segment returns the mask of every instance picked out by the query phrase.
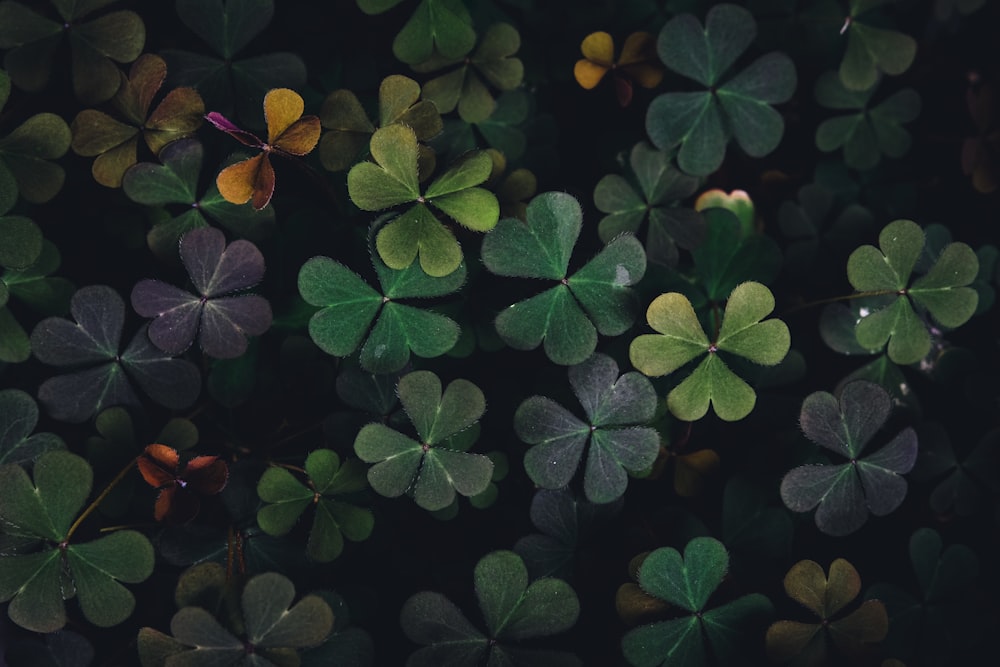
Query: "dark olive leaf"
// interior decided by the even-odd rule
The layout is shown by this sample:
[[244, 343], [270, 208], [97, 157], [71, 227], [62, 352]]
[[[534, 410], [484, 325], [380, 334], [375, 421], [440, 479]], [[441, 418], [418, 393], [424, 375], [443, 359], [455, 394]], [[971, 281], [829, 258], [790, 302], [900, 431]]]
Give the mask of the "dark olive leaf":
[[10, 463], [24, 465], [36, 460], [47, 451], [66, 448], [65, 444], [59, 436], [51, 433], [39, 433], [32, 435], [39, 417], [37, 405], [30, 395], [18, 389], [5, 389], [0, 392], [0, 465]]
[[436, 52], [447, 58], [461, 58], [470, 52], [475, 45], [476, 35], [471, 25], [471, 18], [461, 0], [420, 0], [413, 14], [397, 35], [393, 43], [393, 54], [405, 64], [414, 65], [426, 61]]
[[9, 464], [0, 467], [0, 517], [5, 533], [49, 541], [46, 549], [28, 554], [3, 555], [4, 567], [0, 569], [0, 600], [9, 601], [8, 614], [15, 623], [35, 632], [53, 632], [63, 627], [67, 621], [63, 598], [63, 585], [74, 587], [83, 614], [94, 626], [107, 627], [119, 624], [131, 614], [135, 605], [134, 595], [119, 582], [138, 583], [148, 578], [153, 571], [154, 557], [152, 546], [146, 536], [131, 530], [121, 530], [86, 543], [71, 542], [71, 524], [90, 493], [93, 477], [92, 469], [83, 458], [66, 451], [49, 451], [35, 462], [32, 481], [19, 465]]

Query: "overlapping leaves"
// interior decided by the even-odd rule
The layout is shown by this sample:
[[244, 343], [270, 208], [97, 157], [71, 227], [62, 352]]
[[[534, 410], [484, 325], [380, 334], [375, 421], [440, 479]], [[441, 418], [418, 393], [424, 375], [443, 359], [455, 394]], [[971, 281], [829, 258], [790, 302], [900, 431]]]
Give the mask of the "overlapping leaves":
[[[416, 65], [426, 61], [436, 54], [448, 58], [462, 58], [474, 47], [476, 35], [472, 27], [471, 17], [462, 0], [420, 0], [414, 12], [394, 39], [392, 48], [394, 55], [401, 61], [410, 65]], [[368, 9], [375, 9], [370, 2]]]
[[321, 130], [319, 118], [314, 115], [303, 115], [304, 101], [298, 93], [288, 88], [277, 88], [268, 91], [264, 97], [263, 106], [267, 127], [267, 142], [253, 134], [241, 129], [220, 113], [212, 111], [205, 117], [216, 128], [229, 134], [243, 144], [253, 148], [260, 149], [260, 153], [224, 168], [216, 177], [216, 184], [225, 201], [235, 204], [243, 204], [250, 201], [256, 210], [261, 210], [269, 204], [275, 188], [275, 175], [270, 160], [271, 154], [287, 157], [300, 157], [312, 151], [319, 140]]
[[955, 328], [966, 322], [975, 312], [978, 300], [977, 292], [968, 286], [977, 278], [978, 259], [974, 251], [965, 243], [953, 242], [944, 247], [926, 274], [911, 282], [910, 278], [925, 243], [925, 234], [917, 224], [909, 220], [897, 220], [884, 227], [879, 236], [879, 248], [867, 244], [857, 249], [848, 258], [847, 272], [850, 283], [857, 291], [893, 295], [885, 306], [863, 317], [855, 329], [858, 343], [866, 349], [877, 350], [886, 345], [889, 358], [897, 364], [913, 364], [927, 355], [931, 347], [931, 338], [923, 318], [918, 313], [926, 312], [932, 320], [943, 327]]
[[43, 203], [52, 199], [62, 188], [65, 178], [65, 169], [51, 161], [63, 156], [70, 147], [72, 137], [70, 129], [63, 119], [56, 114], [44, 112], [30, 117], [9, 133], [0, 138], [0, 214], [5, 213], [13, 207], [19, 196], [30, 203]]
[[581, 51], [584, 58], [577, 61], [574, 67], [574, 78], [584, 89], [594, 89], [608, 73], [612, 72], [617, 100], [622, 107], [629, 106], [633, 96], [633, 81], [644, 88], [655, 88], [662, 80], [664, 72], [656, 56], [654, 36], [649, 33], [640, 31], [630, 34], [626, 39], [619, 57], [615, 59], [614, 42], [613, 37], [607, 32], [599, 31], [587, 35], [581, 43]]
[[889, 615], [889, 631], [885, 641], [886, 649], [914, 664], [947, 665], [957, 659], [974, 659], [977, 650], [982, 650], [986, 638], [985, 625], [988, 619], [978, 618], [968, 601], [975, 596], [981, 569], [979, 559], [973, 550], [962, 544], [952, 544], [946, 548], [940, 534], [932, 528], [920, 528], [913, 533], [908, 543], [908, 553], [919, 591], [917, 595], [893, 583], [876, 583], [864, 595], [870, 600], [882, 600]]
[[728, 569], [729, 556], [721, 542], [709, 537], [696, 537], [687, 543], [683, 556], [675, 549], [667, 547], [656, 549], [643, 560], [638, 572], [638, 584], [645, 593], [679, 608], [686, 615], [637, 627], [626, 633], [622, 640], [622, 651], [629, 664], [638, 667], [674, 666], [691, 667], [708, 664], [710, 653], [721, 664], [731, 664], [738, 660], [748, 643], [773, 609], [769, 600], [761, 594], [753, 593], [712, 608], [707, 608], [709, 599], [721, 583]]
[[880, 74], [899, 75], [908, 70], [916, 55], [917, 42], [911, 36], [879, 26], [877, 21], [869, 25], [866, 15], [878, 6], [886, 4], [890, 0], [849, 0], [849, 12], [843, 30], [847, 36], [847, 47], [838, 72], [840, 81], [850, 90], [862, 91], [871, 88], [877, 81]]
[[588, 456], [582, 479], [587, 500], [597, 503], [608, 503], [622, 496], [626, 490], [629, 472], [635, 473], [650, 467], [659, 453], [660, 438], [656, 430], [645, 425], [653, 419], [658, 398], [652, 384], [642, 374], [631, 372], [619, 375], [618, 365], [611, 357], [597, 353], [580, 364], [569, 367], [569, 378], [572, 389], [587, 415], [587, 421], [583, 421], [548, 397], [532, 396], [521, 403], [514, 415], [514, 428], [519, 438], [532, 446], [525, 455], [525, 470], [534, 483], [545, 489], [558, 489], [567, 486], [576, 473], [586, 448]]
[[183, 211], [175, 217], [157, 222], [147, 234], [147, 245], [159, 259], [176, 261], [180, 238], [189, 230], [208, 226], [207, 218], [223, 226], [235, 234], [257, 242], [274, 228], [275, 215], [273, 205], [257, 211], [250, 205], [235, 205], [225, 200], [214, 183], [199, 197], [198, 187], [204, 152], [202, 144], [194, 138], [176, 140], [161, 150], [158, 156], [161, 164], [143, 162], [135, 165], [123, 174], [122, 189], [132, 201], [149, 206], [178, 206]]
[[[31, 347], [28, 334], [9, 308], [10, 300], [14, 299], [45, 315], [62, 315], [68, 311], [70, 299], [75, 288], [67, 279], [48, 276], [60, 266], [60, 256], [55, 246], [43, 239], [40, 252], [30, 265], [21, 269], [6, 268], [0, 275], [0, 362], [17, 363], [25, 361], [30, 357]], [[24, 222], [14, 222], [18, 227]]]
[[[174, 614], [170, 626], [171, 636], [149, 627], [140, 628], [138, 639], [139, 658], [143, 667], [234, 665], [249, 667], [259, 665], [300, 665], [299, 650], [319, 646], [328, 636], [333, 628], [334, 619], [332, 610], [325, 600], [317, 594], [306, 595], [293, 605], [295, 590], [293, 583], [285, 576], [271, 571], [249, 578], [240, 594], [238, 608], [218, 618], [202, 606], [197, 605], [197, 598]], [[213, 570], [199, 576], [222, 578], [214, 584], [220, 589], [224, 587], [225, 575], [220, 567], [214, 565]]]
[[51, 451], [41, 456], [33, 467], [33, 479], [17, 464], [0, 465], [0, 522], [6, 535], [42, 543], [37, 550], [0, 555], [0, 602], [10, 601], [7, 613], [16, 624], [35, 632], [45, 633], [57, 631], [68, 622], [63, 598], [74, 590], [84, 616], [89, 622], [101, 627], [116, 626], [131, 614], [135, 606], [134, 595], [120, 583], [139, 583], [149, 577], [154, 568], [154, 550], [148, 539], [137, 531], [121, 530], [85, 543], [70, 542], [75, 519], [91, 491], [92, 473], [90, 466], [83, 458], [66, 451]]
[[771, 625], [766, 633], [767, 653], [772, 662], [799, 665], [823, 664], [831, 659], [828, 643], [832, 642], [841, 658], [856, 662], [862, 660], [872, 645], [884, 639], [888, 631], [889, 621], [884, 604], [877, 600], [867, 600], [847, 615], [839, 613], [861, 593], [861, 579], [854, 565], [839, 557], [831, 563], [828, 577], [820, 565], [810, 560], [798, 561], [788, 572], [784, 579], [784, 587], [787, 594], [819, 617], [818, 623], [781, 620]]
[[516, 645], [523, 640], [550, 636], [566, 631], [576, 623], [580, 611], [577, 595], [565, 581], [553, 578], [541, 578], [529, 583], [528, 571], [520, 557], [512, 551], [493, 551], [477, 562], [474, 575], [476, 597], [485, 622], [486, 633], [481, 632], [451, 600], [439, 593], [426, 591], [415, 594], [404, 603], [400, 620], [405, 634], [412, 641], [425, 646], [410, 655], [406, 667], [437, 667], [441, 665], [484, 665], [491, 667], [516, 664], [579, 667], [582, 663], [574, 656], [566, 653], [526, 648]]
[[241, 123], [254, 128], [264, 127], [265, 120], [261, 110], [261, 101], [269, 90], [281, 87], [300, 88], [306, 82], [306, 66], [298, 55], [288, 52], [278, 52], [246, 57], [238, 57], [269, 24], [274, 14], [274, 0], [178, 0], [175, 4], [178, 16], [185, 25], [212, 48], [217, 56], [208, 56], [179, 49], [164, 49], [160, 52], [170, 66], [171, 79], [175, 85], [196, 87], [208, 107], [226, 115], [234, 115]]
[[675, 416], [686, 421], [701, 419], [712, 405], [716, 414], [723, 420], [734, 421], [744, 418], [752, 411], [757, 399], [754, 390], [728, 367], [718, 352], [733, 354], [763, 366], [773, 366], [781, 362], [790, 348], [790, 334], [787, 326], [778, 319], [761, 320], [773, 311], [775, 303], [771, 291], [757, 282], [744, 282], [734, 289], [727, 302], [721, 325], [711, 342], [707, 336], [689, 300], [684, 295], [674, 292], [663, 294], [654, 299], [647, 311], [647, 322], [658, 334], [643, 334], [634, 339], [630, 346], [629, 355], [634, 366], [647, 376], [660, 376], [670, 374], [702, 356], [707, 355], [690, 374], [667, 395], [667, 406]]
[[69, 310], [75, 322], [59, 317], [46, 318], [35, 327], [31, 335], [31, 349], [39, 360], [47, 364], [66, 368], [69, 372], [45, 380], [38, 389], [38, 397], [53, 418], [70, 422], [81, 422], [105, 408], [117, 405], [138, 405], [138, 398], [132, 385], [133, 381], [157, 403], [173, 409], [185, 408], [192, 404], [200, 391], [201, 378], [197, 368], [188, 361], [173, 358], [155, 347], [149, 340], [145, 327], [140, 328], [123, 352], [119, 347], [124, 324], [125, 308], [121, 297], [110, 287], [98, 285], [81, 288], [73, 295]]
[[374, 373], [393, 373], [403, 368], [410, 358], [411, 353], [421, 357], [437, 357], [449, 351], [457, 342], [460, 330], [457, 324], [447, 316], [399, 302], [407, 299], [437, 297], [456, 292], [465, 281], [466, 273], [463, 265], [443, 278], [429, 277], [415, 263], [400, 271], [387, 268], [374, 254], [372, 259], [382, 291], [382, 295], [349, 268], [327, 257], [315, 257], [307, 261], [300, 270], [298, 279], [299, 291], [307, 303], [320, 308], [309, 320], [309, 335], [323, 351], [335, 356], [347, 356], [360, 348], [360, 362], [363, 368]]
[[247, 350], [247, 336], [262, 335], [271, 326], [272, 314], [268, 301], [259, 295], [238, 294], [261, 281], [264, 273], [264, 259], [257, 247], [249, 241], [237, 240], [227, 245], [224, 234], [215, 228], [204, 227], [187, 232], [180, 240], [180, 256], [197, 293], [192, 293], [161, 281], [149, 279], [139, 281], [132, 290], [131, 299], [133, 307], [139, 315], [153, 318], [148, 331], [150, 340], [160, 349], [170, 354], [178, 354], [186, 350], [197, 337], [202, 351], [209, 356], [222, 359], [239, 357]]
[[158, 56], [144, 53], [131, 66], [128, 77], [122, 76], [122, 82], [111, 102], [119, 118], [115, 118], [99, 110], [87, 109], [78, 113], [71, 125], [73, 150], [79, 155], [95, 158], [91, 171], [97, 183], [110, 187], [120, 187], [125, 171], [137, 162], [137, 150], [140, 135], [154, 155], [171, 142], [193, 134], [201, 124], [205, 109], [202, 99], [194, 88], [176, 88], [168, 92], [151, 113], [149, 109], [167, 74], [166, 63]]
[[877, 84], [861, 92], [848, 89], [834, 73], [828, 72], [819, 77], [815, 86], [815, 97], [822, 107], [857, 111], [825, 120], [817, 127], [815, 138], [817, 148], [824, 152], [830, 152], [842, 147], [845, 165], [860, 170], [871, 169], [877, 165], [883, 155], [893, 158], [903, 157], [909, 150], [913, 139], [903, 125], [916, 119], [921, 111], [921, 98], [914, 89], [908, 88], [898, 91], [869, 109], [869, 104], [877, 88]]
[[501, 311], [495, 322], [496, 331], [506, 343], [515, 349], [530, 350], [542, 345], [549, 359], [561, 365], [578, 364], [590, 357], [596, 347], [598, 333], [607, 336], [618, 336], [632, 326], [636, 303], [631, 287], [641, 279], [646, 270], [646, 256], [642, 245], [630, 234], [620, 235], [580, 269], [568, 276], [569, 261], [582, 226], [582, 211], [576, 199], [567, 193], [549, 192], [537, 196], [528, 204], [525, 222], [512, 218], [504, 219], [484, 240], [481, 251], [484, 264], [493, 273], [498, 275], [559, 281], [557, 285]]
[[[424, 142], [440, 133], [443, 127], [439, 110], [429, 99], [421, 99], [421, 87], [416, 81], [401, 75], [391, 75], [383, 79], [379, 87], [377, 124], [372, 122], [355, 93], [345, 89], [335, 90], [326, 97], [321, 108], [320, 118], [322, 127], [327, 130], [322, 136], [319, 146], [319, 154], [324, 168], [333, 171], [341, 171], [350, 168], [368, 147], [372, 135], [378, 127], [384, 127], [396, 123], [408, 126], [413, 130], [418, 142]], [[433, 152], [422, 144], [418, 144], [418, 164], [422, 167], [434, 165]], [[429, 176], [433, 168], [420, 168], [421, 177]]]
[[93, 18], [92, 13], [114, 0], [99, 0], [95, 2], [68, 2], [64, 0], [51, 0], [59, 15], [58, 21], [42, 16], [20, 2], [6, 0], [0, 3], [0, 49], [9, 49], [4, 58], [4, 65], [15, 85], [27, 91], [36, 92], [46, 87], [54, 68], [54, 61], [63, 37], [67, 37], [70, 46], [73, 89], [78, 98], [86, 104], [102, 103], [112, 97], [119, 88], [120, 74], [116, 63], [130, 63], [139, 56], [145, 43], [145, 26], [138, 14], [129, 10], [113, 11]]
[[278, 536], [287, 534], [310, 505], [315, 506], [315, 514], [306, 545], [306, 553], [311, 559], [321, 562], [331, 561], [338, 557], [344, 548], [344, 540], [359, 541], [367, 539], [374, 525], [374, 519], [370, 510], [360, 508], [337, 497], [355, 493], [366, 488], [365, 469], [357, 459], [348, 459], [342, 466], [339, 457], [333, 450], [319, 449], [310, 453], [304, 464], [308, 486], [297, 479], [286, 467], [269, 467], [261, 477], [257, 486], [258, 494], [265, 503], [257, 513], [257, 522], [267, 534]]
[[458, 269], [463, 257], [461, 249], [454, 235], [432, 212], [428, 205], [433, 206], [466, 229], [483, 232], [493, 229], [499, 218], [499, 204], [494, 194], [477, 186], [488, 179], [492, 171], [492, 161], [487, 153], [479, 152], [467, 156], [431, 182], [422, 194], [419, 182], [417, 137], [412, 129], [404, 125], [396, 124], [378, 129], [371, 138], [370, 147], [373, 162], [360, 162], [349, 171], [347, 181], [350, 197], [359, 208], [369, 211], [379, 211], [409, 203], [413, 204], [377, 232], [375, 243], [379, 256], [392, 269], [405, 269], [419, 256], [420, 267], [430, 276], [443, 277]]
[[678, 246], [690, 250], [698, 246], [705, 237], [705, 226], [700, 214], [689, 208], [677, 206], [678, 201], [692, 195], [698, 187], [698, 179], [684, 174], [672, 166], [666, 153], [653, 149], [643, 142], [635, 145], [630, 152], [629, 164], [639, 186], [638, 190], [625, 178], [616, 174], [605, 175], [596, 185], [594, 191], [594, 202], [598, 209], [607, 214], [600, 222], [598, 229], [601, 238], [606, 244], [623, 232], [637, 234], [642, 223], [648, 219], [645, 244], [649, 261], [675, 268], [678, 262]]
[[903, 429], [886, 445], [872, 454], [862, 457], [865, 448], [889, 417], [893, 405], [888, 393], [878, 385], [865, 381], [849, 382], [842, 390], [839, 399], [832, 394], [820, 391], [809, 395], [803, 402], [800, 417], [800, 424], [806, 436], [815, 443], [848, 459], [847, 463], [831, 464], [809, 464], [792, 469], [785, 475], [781, 485], [782, 500], [792, 511], [807, 512], [818, 506], [815, 518], [816, 525], [824, 533], [841, 537], [854, 532], [866, 522], [869, 514], [884, 516], [892, 512], [902, 503], [907, 491], [907, 481], [901, 476], [913, 468], [917, 455], [917, 436], [912, 428]]
[[704, 26], [691, 14], [677, 15], [663, 27], [658, 37], [657, 48], [660, 58], [668, 68], [703, 85], [707, 89], [699, 92], [668, 92], [654, 99], [647, 110], [646, 129], [654, 145], [663, 150], [679, 149], [677, 156], [679, 168], [690, 174], [706, 175], [716, 171], [723, 161], [727, 144], [733, 137], [747, 154], [753, 157], [765, 156], [776, 148], [783, 134], [785, 121], [771, 105], [788, 101], [795, 89], [796, 75], [793, 63], [785, 54], [774, 52], [762, 56], [736, 75], [726, 78], [729, 69], [756, 38], [756, 24], [751, 13], [734, 4], [718, 4], [709, 9]]
[[520, 35], [514, 27], [506, 23], [498, 23], [489, 27], [474, 52], [455, 58], [435, 57], [414, 67], [417, 72], [434, 72], [448, 68], [453, 68], [427, 82], [423, 88], [423, 97], [434, 104], [440, 113], [445, 114], [457, 110], [459, 117], [467, 123], [479, 123], [490, 117], [496, 108], [496, 102], [487, 84], [501, 91], [509, 91], [518, 87], [522, 81], [524, 69], [520, 59], [514, 57], [520, 46]]
[[368, 482], [377, 493], [387, 497], [398, 497], [409, 492], [420, 507], [432, 511], [447, 508], [455, 499], [456, 493], [467, 497], [482, 493], [491, 482], [494, 463], [486, 456], [450, 448], [447, 440], [475, 424], [485, 411], [485, 398], [477, 386], [464, 379], [453, 380], [442, 392], [441, 380], [430, 371], [416, 371], [401, 377], [396, 389], [403, 408], [415, 428], [419, 441], [381, 423], [371, 423], [362, 428], [355, 439], [354, 450], [361, 460], [374, 464], [367, 472]]

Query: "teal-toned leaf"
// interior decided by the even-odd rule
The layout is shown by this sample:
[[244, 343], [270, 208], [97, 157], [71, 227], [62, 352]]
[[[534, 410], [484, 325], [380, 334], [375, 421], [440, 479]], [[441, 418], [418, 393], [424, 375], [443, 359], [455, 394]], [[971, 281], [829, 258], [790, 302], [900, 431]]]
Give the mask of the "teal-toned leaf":
[[635, 319], [636, 299], [630, 287], [640, 281], [646, 270], [646, 254], [640, 242], [633, 235], [623, 235], [609, 242], [599, 254], [582, 267], [567, 280], [569, 289], [602, 335], [613, 336], [620, 335], [631, 327]]
[[597, 331], [581, 309], [568, 287], [564, 285], [558, 285], [533, 297], [509, 306], [499, 314], [495, 322], [496, 331], [506, 344], [516, 349], [527, 350], [535, 349], [544, 342], [544, 349], [549, 359], [557, 364], [570, 365], [583, 362], [594, 350], [597, 343]]
[[82, 611], [87, 620], [100, 627], [108, 627], [119, 624], [130, 616], [135, 606], [135, 599], [132, 593], [118, 582], [140, 583], [152, 574], [154, 566], [154, 553], [152, 545], [145, 536], [137, 532], [129, 530], [116, 532], [91, 542], [67, 547], [67, 556]]
[[244, 588], [241, 599], [247, 638], [253, 645], [266, 648], [301, 648], [319, 645], [333, 628], [333, 613], [325, 601], [314, 595], [306, 596], [289, 609], [295, 593], [293, 582], [278, 573], [266, 573], [255, 576], [249, 580]]
[[504, 276], [560, 280], [565, 277], [572, 251], [580, 232], [582, 221], [582, 211], [576, 199], [567, 193], [550, 192], [537, 195], [528, 205], [526, 223], [511, 217], [502, 221], [483, 239], [482, 252], [483, 262], [492, 273]]
[[740, 220], [731, 211], [718, 207], [703, 209], [702, 214], [707, 225], [705, 241], [692, 251], [695, 267], [695, 273], [710, 301], [724, 301], [738, 284], [748, 281], [753, 281], [765, 284], [772, 282], [781, 269], [782, 259], [780, 250], [775, 242], [768, 236], [756, 233], [748, 234], [741, 232]]
[[657, 51], [664, 64], [671, 69], [708, 87], [715, 86], [721, 77], [752, 42], [756, 35], [756, 24], [750, 12], [734, 4], [721, 4], [712, 8], [707, 14], [704, 29], [697, 18], [690, 14], [677, 15], [661, 29], [657, 42]]
[[385, 306], [361, 349], [360, 361], [363, 368], [373, 373], [393, 373], [402, 369], [410, 358], [410, 353], [426, 358], [438, 357], [448, 352], [456, 343], [460, 334], [460, 328], [454, 321], [444, 315], [403, 304], [389, 302]]
[[434, 445], [467, 428], [479, 419], [485, 411], [485, 398], [479, 388], [467, 380], [457, 379], [450, 383], [443, 394], [439, 377], [428, 371], [416, 371], [403, 376], [398, 383], [397, 392], [403, 407], [424, 443]]
[[298, 280], [299, 291], [306, 303], [322, 308], [312, 316], [309, 323], [309, 335], [317, 345], [326, 352], [335, 356], [345, 356], [357, 349], [382, 306], [382, 297], [359, 276], [341, 264], [327, 257], [314, 257], [306, 262], [300, 270]]
[[0, 266], [16, 269], [24, 269], [35, 263], [42, 251], [43, 239], [41, 231], [33, 221], [23, 216], [0, 217], [0, 238], [4, 238], [4, 243], [0, 250]]
[[39, 416], [37, 405], [30, 395], [18, 389], [5, 389], [0, 392], [0, 464], [26, 464], [36, 460], [47, 451], [65, 449], [65, 444], [59, 436], [51, 433], [39, 433], [32, 435]]
[[561, 580], [552, 578], [539, 579], [529, 585], [527, 570], [520, 556], [511, 551], [495, 551], [483, 557], [476, 566], [474, 575], [476, 594], [488, 628], [492, 637], [503, 640], [520, 640], [533, 637], [543, 637], [566, 631], [574, 625], [579, 614], [579, 604], [576, 594], [570, 586]]

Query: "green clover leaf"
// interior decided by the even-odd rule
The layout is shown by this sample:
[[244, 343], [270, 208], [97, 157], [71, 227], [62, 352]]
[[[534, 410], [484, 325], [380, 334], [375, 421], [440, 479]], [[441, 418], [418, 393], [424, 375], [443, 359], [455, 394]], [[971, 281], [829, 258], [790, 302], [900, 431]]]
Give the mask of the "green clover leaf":
[[781, 362], [790, 348], [790, 336], [787, 326], [778, 319], [760, 321], [774, 310], [774, 297], [764, 285], [748, 281], [734, 288], [727, 303], [721, 326], [714, 341], [710, 342], [687, 297], [675, 292], [663, 294], [654, 299], [647, 311], [647, 321], [658, 334], [642, 334], [632, 341], [629, 352], [632, 363], [641, 372], [648, 376], [666, 375], [707, 354], [691, 374], [670, 392], [667, 399], [668, 408], [679, 419], [693, 421], [704, 417], [711, 403], [718, 417], [729, 422], [743, 419], [753, 410], [757, 395], [748, 384], [733, 372], [719, 356], [720, 351], [739, 356], [759, 365], [774, 366]]
[[734, 4], [719, 4], [708, 11], [704, 27], [692, 14], [680, 14], [665, 24], [658, 35], [657, 48], [660, 58], [668, 68], [703, 85], [707, 90], [699, 92], [668, 92], [654, 99], [647, 110], [646, 127], [653, 144], [664, 151], [679, 147], [678, 166], [688, 174], [707, 175], [717, 170], [723, 161], [727, 144], [733, 136], [745, 152], [754, 157], [761, 157], [773, 151], [780, 142], [784, 129], [783, 117], [770, 105], [788, 101], [796, 86], [795, 68], [789, 57], [775, 51], [759, 58], [738, 74], [727, 79], [722, 78], [756, 37], [756, 23], [750, 12]]
[[34, 463], [33, 482], [23, 468], [15, 464], [0, 465], [0, 524], [7, 535], [41, 541], [42, 549], [33, 552], [0, 555], [0, 602], [10, 601], [7, 613], [16, 624], [35, 632], [53, 632], [63, 627], [67, 621], [63, 592], [67, 577], [75, 589], [83, 615], [89, 622], [101, 627], [117, 625], [130, 616], [135, 606], [134, 595], [119, 582], [140, 583], [152, 574], [154, 563], [153, 547], [145, 536], [133, 530], [121, 530], [87, 543], [70, 543], [74, 519], [90, 493], [93, 475], [90, 465], [83, 458], [66, 451], [51, 451], [44, 454]]
[[387, 497], [397, 497], [410, 492], [419, 506], [431, 511], [443, 509], [452, 503], [456, 493], [469, 497], [483, 492], [491, 482], [494, 463], [486, 456], [449, 448], [447, 439], [473, 425], [485, 411], [485, 398], [477, 386], [466, 380], [454, 380], [442, 391], [440, 379], [430, 371], [416, 371], [401, 377], [396, 390], [405, 411], [415, 428], [420, 441], [415, 440], [381, 423], [367, 424], [357, 435], [354, 445], [355, 452], [363, 461], [375, 464], [368, 470], [368, 481], [376, 492]]
[[364, 467], [354, 458], [341, 465], [337, 453], [327, 449], [319, 449], [310, 453], [305, 462], [309, 486], [303, 484], [285, 467], [272, 467], [265, 471], [257, 485], [258, 494], [266, 504], [257, 513], [258, 524], [269, 535], [280, 536], [288, 533], [309, 505], [315, 505], [316, 511], [305, 552], [311, 559], [321, 562], [328, 562], [337, 558], [343, 550], [345, 538], [352, 541], [363, 541], [369, 537], [375, 521], [370, 510], [357, 507], [335, 497], [360, 491], [366, 487]]
[[641, 279], [646, 270], [646, 256], [642, 245], [630, 234], [624, 234], [612, 241], [595, 257], [573, 274], [567, 277], [569, 261], [582, 225], [582, 211], [576, 199], [567, 193], [550, 192], [537, 195], [527, 206], [526, 223], [514, 218], [503, 219], [484, 239], [481, 251], [483, 262], [492, 273], [505, 276], [554, 280], [560, 283], [533, 297], [510, 306], [499, 314], [495, 322], [497, 334], [514, 349], [531, 350], [542, 344], [549, 359], [560, 365], [580, 364], [594, 352], [598, 334], [617, 337], [633, 324], [635, 303], [631, 287]]
[[869, 245], [858, 248], [849, 256], [847, 268], [848, 280], [860, 292], [876, 292], [894, 295], [884, 306], [862, 317], [855, 330], [859, 344], [869, 350], [880, 350], [888, 343], [888, 357], [897, 364], [916, 363], [931, 351], [931, 339], [924, 321], [913, 307], [926, 311], [934, 322], [948, 328], [956, 328], [969, 320], [976, 311], [978, 296], [976, 290], [968, 286], [976, 279], [978, 272], [978, 259], [975, 252], [965, 243], [955, 242], [945, 246], [928, 272], [911, 283], [910, 278], [925, 243], [925, 234], [917, 224], [909, 220], [897, 220], [884, 227], [879, 236], [879, 248]]

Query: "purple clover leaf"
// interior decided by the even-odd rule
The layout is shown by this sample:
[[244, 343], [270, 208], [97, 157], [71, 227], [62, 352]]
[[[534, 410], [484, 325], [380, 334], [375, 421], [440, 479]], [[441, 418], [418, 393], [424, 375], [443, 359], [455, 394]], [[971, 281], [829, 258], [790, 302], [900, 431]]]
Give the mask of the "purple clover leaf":
[[189, 231], [180, 239], [180, 256], [194, 286], [195, 294], [161, 281], [150, 279], [140, 281], [132, 290], [131, 299], [133, 307], [140, 316], [154, 318], [149, 327], [149, 338], [159, 349], [171, 354], [178, 354], [186, 350], [197, 337], [202, 350], [207, 356], [223, 359], [239, 357], [247, 350], [247, 337], [263, 334], [272, 324], [272, 312], [268, 301], [261, 296], [237, 293], [258, 284], [263, 278], [265, 267], [263, 255], [254, 244], [245, 240], [237, 240], [227, 245], [224, 234], [215, 228], [205, 227]]
[[192, 405], [200, 392], [201, 379], [198, 369], [190, 362], [175, 358], [151, 345], [144, 325], [122, 352], [121, 341], [125, 317], [125, 303], [114, 289], [101, 285], [83, 287], [72, 296], [69, 310], [75, 322], [61, 317], [46, 318], [37, 325], [31, 335], [31, 347], [37, 359], [48, 365], [69, 367], [70, 372], [47, 379], [39, 388], [38, 397], [53, 419], [79, 424], [105, 408], [118, 405], [134, 406], [139, 404], [133, 383], [157, 403], [171, 409], [183, 409]]

